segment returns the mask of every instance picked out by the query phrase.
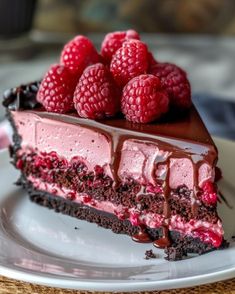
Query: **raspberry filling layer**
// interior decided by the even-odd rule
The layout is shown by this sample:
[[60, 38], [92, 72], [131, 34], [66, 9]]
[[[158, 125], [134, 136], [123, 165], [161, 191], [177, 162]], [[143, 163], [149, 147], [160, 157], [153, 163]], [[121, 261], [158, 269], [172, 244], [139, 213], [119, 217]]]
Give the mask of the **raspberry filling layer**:
[[[158, 228], [165, 224], [166, 219], [163, 214], [163, 209], [164, 197], [162, 196], [163, 188], [162, 184], [153, 185], [151, 182], [146, 185], [140, 185], [133, 179], [129, 179], [122, 183], [117, 187], [113, 186], [114, 182], [105, 172], [101, 166], [96, 165], [93, 172], [90, 172], [85, 164], [77, 157], [72, 158], [69, 162], [64, 158], [58, 156], [56, 152], [52, 152], [48, 153], [44, 152], [37, 153], [31, 149], [23, 150], [18, 151], [18, 159], [16, 163], [16, 167], [22, 170], [34, 187], [39, 190], [46, 191], [57, 196], [61, 197], [93, 207], [100, 210], [114, 214], [122, 220], [127, 219], [135, 226], [147, 226], [153, 228]], [[180, 215], [182, 207], [185, 205], [191, 209], [190, 195], [190, 191], [186, 186], [182, 186], [177, 189], [172, 191], [172, 205], [170, 201], [170, 206], [172, 213], [168, 220], [170, 230], [175, 230], [188, 235], [198, 237], [204, 242], [212, 244], [214, 247], [218, 247], [222, 241], [223, 232], [221, 223], [216, 214], [215, 206], [211, 206], [211, 211], [214, 210], [214, 214], [208, 215], [205, 213], [204, 219], [201, 219], [203, 212], [203, 203], [200, 205], [200, 219], [191, 218]], [[179, 202], [179, 210], [174, 209], [174, 205]], [[206, 185], [206, 196], [209, 191], [208, 185]], [[205, 194], [202, 190], [202, 196]]]

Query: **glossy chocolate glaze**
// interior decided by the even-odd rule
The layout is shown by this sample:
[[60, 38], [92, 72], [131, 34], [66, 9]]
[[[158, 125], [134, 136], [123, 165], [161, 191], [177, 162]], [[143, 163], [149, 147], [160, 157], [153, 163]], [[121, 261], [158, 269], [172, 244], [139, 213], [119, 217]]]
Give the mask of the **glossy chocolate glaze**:
[[148, 233], [147, 232], [146, 233], [144, 229], [140, 228], [140, 230], [137, 234], [133, 235], [132, 236], [132, 240], [139, 243], [152, 243], [152, 239], [150, 238]]
[[100, 121], [101, 123], [105, 125], [122, 129], [127, 130], [138, 132], [145, 134], [173, 138], [183, 140], [191, 140], [189, 141], [205, 144], [212, 145], [215, 147], [214, 143], [196, 109], [193, 105], [187, 112], [183, 113], [172, 112], [167, 114], [164, 118], [159, 121], [151, 123], [145, 124], [137, 123], [133, 123], [126, 120], [121, 117], [117, 118], [112, 118]]
[[[43, 108], [34, 103], [36, 95], [35, 89], [31, 90], [31, 87], [24, 86], [22, 91], [17, 88], [19, 93], [25, 93], [17, 96], [13, 91], [11, 96], [8, 92], [4, 101], [4, 106], [11, 110], [19, 110], [29, 111], [43, 118], [48, 118], [54, 120], [61, 121], [90, 128], [105, 135], [111, 143], [112, 147], [112, 156], [111, 169], [113, 174], [115, 186], [119, 184], [118, 172], [119, 164], [123, 142], [127, 139], [132, 139], [141, 140], [148, 144], [152, 142], [158, 145], [161, 150], [169, 151], [171, 155], [164, 161], [167, 165], [169, 170], [170, 158], [187, 158], [191, 160], [194, 168], [194, 190], [192, 191], [191, 200], [192, 211], [194, 215], [197, 213], [198, 173], [199, 165], [203, 162], [207, 163], [214, 168], [217, 161], [217, 149], [198, 113], [193, 105], [185, 114], [175, 113], [169, 113], [163, 120], [148, 124], [133, 123], [126, 120], [121, 116], [98, 121], [80, 118], [76, 113], [72, 113], [63, 115], [59, 114], [45, 112]], [[169, 219], [171, 215], [168, 199], [170, 195], [169, 178], [169, 171], [163, 178], [158, 180], [163, 186], [163, 192], [165, 200], [164, 211], [165, 222], [163, 228], [163, 234], [162, 238], [154, 242], [155, 246], [161, 248], [170, 246], [171, 242], [169, 238], [168, 227]], [[139, 242], [147, 242], [151, 241], [143, 229], [141, 229], [138, 235], [133, 236], [133, 240]], [[159, 164], [163, 161], [155, 162], [155, 170]], [[22, 107], [14, 107], [14, 102]], [[28, 96], [32, 104], [26, 101]]]

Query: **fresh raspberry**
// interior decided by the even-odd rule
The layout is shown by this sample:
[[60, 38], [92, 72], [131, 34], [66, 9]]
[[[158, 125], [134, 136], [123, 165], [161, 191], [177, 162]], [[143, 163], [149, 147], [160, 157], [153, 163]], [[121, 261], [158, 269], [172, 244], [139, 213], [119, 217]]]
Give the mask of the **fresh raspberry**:
[[79, 77], [87, 66], [95, 63], [100, 62], [100, 57], [95, 48], [93, 44], [87, 37], [80, 35], [78, 35], [66, 44], [61, 52], [60, 63], [67, 66], [71, 70], [76, 73]]
[[217, 194], [217, 190], [215, 186], [216, 185], [209, 181], [208, 181], [204, 183], [202, 189], [203, 190], [202, 195], [202, 200], [205, 204], [210, 205], [215, 205], [217, 202], [218, 198]]
[[124, 88], [121, 103], [122, 112], [123, 112], [127, 120], [135, 122], [147, 123], [153, 121], [158, 118], [164, 113], [167, 112], [168, 108], [169, 99], [167, 93], [162, 89], [160, 80], [156, 77], [152, 75], [147, 74], [145, 75], [141, 75], [132, 79]]
[[111, 75], [107, 68], [101, 63], [97, 63], [86, 68], [83, 73], [76, 88], [74, 95], [74, 103], [78, 113], [82, 117], [94, 119], [99, 119], [112, 116], [118, 111], [119, 104], [118, 97], [118, 92]]
[[131, 79], [139, 75], [147, 72], [148, 66], [148, 50], [146, 45], [142, 42], [138, 40], [131, 40], [124, 42], [121, 48], [119, 48], [113, 56], [110, 66], [110, 70], [117, 84], [121, 86], [125, 86]]
[[130, 39], [135, 39], [139, 40], [140, 39], [139, 35], [136, 31], [132, 30], [129, 30], [125, 31], [119, 31], [108, 33], [105, 37], [102, 43], [101, 48], [101, 54], [108, 63], [110, 63], [111, 60], [114, 53], [121, 47], [124, 42]]
[[162, 84], [168, 93], [169, 94], [170, 104], [175, 107], [182, 109], [188, 108], [192, 105], [191, 98], [191, 89], [190, 84], [187, 78], [186, 74], [182, 69], [177, 66], [173, 64], [167, 63], [158, 63], [151, 67], [150, 73], [156, 76], [161, 80]]
[[44, 77], [40, 85], [39, 90], [37, 94], [37, 100], [44, 106], [47, 111], [51, 112], [64, 113], [68, 112], [73, 109], [73, 95], [76, 85], [76, 79], [72, 73], [67, 67], [61, 65], [52, 65]]

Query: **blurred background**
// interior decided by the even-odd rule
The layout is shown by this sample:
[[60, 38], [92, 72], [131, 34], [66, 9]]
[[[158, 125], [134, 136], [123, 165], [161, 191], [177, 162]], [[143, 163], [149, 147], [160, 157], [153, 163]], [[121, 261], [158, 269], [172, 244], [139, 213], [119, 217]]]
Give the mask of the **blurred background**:
[[[226, 138], [235, 139], [235, 0], [101, 0], [0, 0], [0, 96], [8, 88], [32, 81], [41, 78], [50, 64], [58, 61], [60, 51], [64, 43], [76, 34], [85, 34], [91, 37], [98, 49], [106, 32], [131, 28], [140, 32], [143, 41], [147, 42], [157, 60], [176, 63], [187, 71], [192, 85], [193, 99], [212, 134]], [[4, 120], [4, 109], [0, 105], [0, 147], [7, 144], [2, 134], [9, 132], [9, 127]]]

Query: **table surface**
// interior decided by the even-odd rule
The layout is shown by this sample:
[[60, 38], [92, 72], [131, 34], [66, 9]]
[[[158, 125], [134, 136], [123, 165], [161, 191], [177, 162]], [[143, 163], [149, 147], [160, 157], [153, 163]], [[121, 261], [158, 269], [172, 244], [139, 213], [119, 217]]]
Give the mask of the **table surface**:
[[[235, 39], [230, 38], [202, 37], [168, 36], [146, 35], [144, 38], [153, 50], [157, 58], [162, 61], [175, 62], [187, 70], [192, 84], [193, 93], [204, 93], [207, 95], [215, 95], [223, 99], [235, 101], [235, 85], [234, 81], [235, 61]], [[40, 78], [47, 68], [50, 63], [54, 62], [58, 59], [56, 53], [52, 51], [48, 56], [48, 52], [41, 51], [39, 55], [35, 55], [33, 59], [12, 61], [1, 64], [0, 71], [0, 95], [6, 89], [13, 86]], [[0, 276], [0, 294], [15, 293], [19, 294], [36, 293], [90, 293], [86, 291], [78, 291], [55, 289], [48, 287], [40, 286], [10, 279]], [[191, 288], [166, 291], [152, 292], [150, 293], [173, 294], [196, 293], [205, 294], [203, 293], [235, 294], [235, 279]], [[94, 34], [93, 38], [97, 43], [102, 37]], [[36, 34], [32, 37], [41, 43], [40, 35]], [[4, 110], [0, 108], [0, 122], [3, 117]], [[51, 41], [56, 40], [55, 44], [59, 38], [50, 38]], [[65, 41], [61, 38], [61, 44]], [[62, 46], [58, 44], [58, 49]], [[64, 36], [65, 39], [70, 37]]]
[[[69, 290], [59, 289], [32, 284], [14, 280], [3, 277], [0, 276], [0, 294], [10, 294], [14, 293], [21, 294], [37, 294], [41, 293], [50, 294], [84, 294], [93, 293], [93, 292]], [[194, 287], [174, 290], [170, 290], [147, 292], [140, 292], [145, 294], [149, 293], [154, 294], [235, 294], [235, 279], [230, 279], [230, 280]], [[110, 293], [108, 292], [94, 292], [98, 293]], [[139, 292], [131, 292], [134, 294]], [[123, 291], [119, 293], [124, 293]]]

